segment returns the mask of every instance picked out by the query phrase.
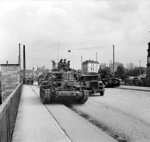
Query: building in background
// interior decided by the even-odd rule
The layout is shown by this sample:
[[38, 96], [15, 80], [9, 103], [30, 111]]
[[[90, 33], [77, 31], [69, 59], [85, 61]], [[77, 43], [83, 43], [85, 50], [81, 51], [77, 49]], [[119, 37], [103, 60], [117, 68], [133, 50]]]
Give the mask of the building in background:
[[85, 60], [82, 64], [82, 71], [85, 73], [98, 73], [99, 68], [100, 66], [98, 61], [88, 60], [86, 62]]
[[19, 64], [0, 64], [1, 78], [1, 92], [2, 102], [10, 95], [12, 91], [16, 88], [20, 81], [20, 68]]

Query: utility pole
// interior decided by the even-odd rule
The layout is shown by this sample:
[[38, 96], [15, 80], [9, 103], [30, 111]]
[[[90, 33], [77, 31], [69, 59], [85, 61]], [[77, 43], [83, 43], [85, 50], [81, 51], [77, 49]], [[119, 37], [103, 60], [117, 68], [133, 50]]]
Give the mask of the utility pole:
[[97, 60], [97, 51], [96, 53], [96, 62]]
[[83, 57], [81, 55], [81, 72], [83, 70], [82, 67]]
[[60, 46], [60, 42], [59, 40], [58, 52], [58, 62], [59, 60], [59, 54]]
[[20, 64], [20, 42], [19, 44], [19, 50], [18, 61], [19, 66]]
[[18, 63], [20, 67], [20, 71], [21, 69], [21, 44], [19, 42], [19, 52]]
[[114, 69], [115, 63], [115, 46], [113, 44], [113, 75], [114, 77], [115, 67]]
[[25, 49], [25, 45], [23, 45], [23, 79], [25, 79], [26, 73], [26, 62]]
[[19, 55], [18, 59], [19, 69], [19, 77], [21, 81], [21, 44], [19, 42]]
[[139, 64], [140, 74], [141, 76], [141, 60], [139, 60]]

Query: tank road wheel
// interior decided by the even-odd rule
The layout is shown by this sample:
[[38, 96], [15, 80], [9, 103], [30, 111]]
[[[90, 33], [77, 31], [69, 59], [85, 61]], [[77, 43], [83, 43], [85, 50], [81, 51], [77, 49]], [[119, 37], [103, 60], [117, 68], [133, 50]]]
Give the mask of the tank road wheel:
[[50, 92], [49, 96], [45, 97], [42, 98], [44, 99], [42, 99], [44, 104], [47, 104], [52, 103], [52, 97]]
[[81, 92], [83, 93], [83, 96], [79, 99], [76, 101], [80, 104], [84, 104], [88, 99], [88, 95], [89, 95], [88, 91], [83, 90], [85, 91]]
[[48, 95], [47, 101], [48, 103], [52, 103], [53, 101], [51, 91], [49, 97]]
[[101, 91], [100, 94], [100, 96], [104, 96], [104, 91]]
[[50, 94], [49, 96], [45, 96], [45, 91], [41, 89], [40, 90], [40, 97], [43, 104], [44, 104], [50, 103], [51, 99], [50, 101]]

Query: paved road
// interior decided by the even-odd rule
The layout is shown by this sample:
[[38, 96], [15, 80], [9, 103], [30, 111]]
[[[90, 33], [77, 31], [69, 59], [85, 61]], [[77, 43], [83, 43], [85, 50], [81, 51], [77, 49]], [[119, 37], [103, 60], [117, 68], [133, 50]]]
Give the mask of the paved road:
[[132, 90], [143, 91], [150, 92], [150, 87], [137, 86], [123, 85], [119, 85], [121, 86], [117, 88], [122, 89]]
[[122, 139], [122, 138], [128, 141], [137, 142], [149, 142], [150, 140], [150, 110], [150, 94], [149, 92], [133, 90], [127, 90], [111, 88], [106, 88], [106, 93], [104, 97], [100, 97], [96, 95], [90, 98], [86, 104], [82, 106], [76, 105], [73, 106], [75, 110], [88, 116], [88, 119], [92, 119], [104, 129], [110, 133], [115, 136], [116, 135]]

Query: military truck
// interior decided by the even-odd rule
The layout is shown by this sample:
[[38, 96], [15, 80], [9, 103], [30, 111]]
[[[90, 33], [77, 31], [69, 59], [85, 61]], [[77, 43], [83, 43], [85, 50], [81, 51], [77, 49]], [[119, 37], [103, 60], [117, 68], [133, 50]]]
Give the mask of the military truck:
[[89, 74], [81, 74], [79, 77], [79, 81], [81, 84], [82, 85], [83, 85], [85, 90], [88, 90], [90, 94], [99, 93], [100, 93], [101, 96], [103, 96], [105, 91], [105, 87], [104, 83], [100, 80], [99, 81], [99, 77], [98, 74], [94, 73], [94, 74], [87, 73]]
[[45, 103], [50, 103], [57, 100], [68, 100], [66, 101], [72, 100], [80, 104], [83, 104], [88, 100], [89, 92], [86, 90], [84, 88], [80, 83], [76, 81], [74, 77], [74, 73], [71, 71], [65, 71], [61, 70], [63, 71], [53, 71], [47, 74], [47, 75], [44, 82], [43, 80], [42, 83], [40, 85], [40, 97], [42, 102]]

